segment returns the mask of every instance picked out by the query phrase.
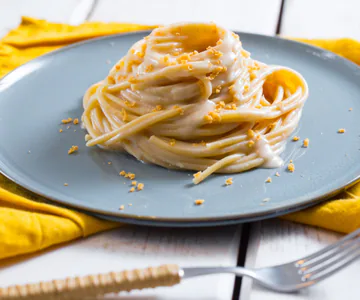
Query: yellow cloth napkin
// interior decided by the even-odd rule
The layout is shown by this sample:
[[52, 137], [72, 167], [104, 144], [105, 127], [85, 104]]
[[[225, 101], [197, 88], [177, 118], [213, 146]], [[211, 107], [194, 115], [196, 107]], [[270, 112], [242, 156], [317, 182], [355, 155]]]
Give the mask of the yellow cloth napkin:
[[[75, 211], [47, 204], [45, 199], [28, 192], [0, 175], [0, 259], [37, 251], [53, 245], [65, 242], [105, 230], [121, 226], [121, 224], [100, 220]], [[23, 16], [20, 26], [9, 33], [0, 43], [0, 77], [24, 63], [36, 57], [63, 46], [86, 39], [110, 34], [155, 28], [151, 26], [117, 23], [99, 23], [91, 22], [76, 26], [52, 23]], [[286, 219], [318, 226], [341, 232], [349, 232], [360, 226], [360, 183], [331, 201], [306, 210], [285, 216]], [[338, 40], [302, 40], [302, 41], [325, 48], [360, 64], [360, 43], [350, 39], [340, 39]]]

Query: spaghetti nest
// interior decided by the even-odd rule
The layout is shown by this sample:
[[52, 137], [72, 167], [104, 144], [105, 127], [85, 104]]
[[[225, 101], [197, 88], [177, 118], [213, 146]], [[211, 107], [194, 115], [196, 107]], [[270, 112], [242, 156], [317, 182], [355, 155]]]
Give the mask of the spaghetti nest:
[[277, 167], [283, 165], [279, 154], [284, 150], [286, 140], [296, 127], [301, 115], [301, 111], [308, 94], [307, 84], [300, 74], [289, 68], [278, 66], [270, 66], [252, 59], [249, 52], [245, 51], [237, 35], [214, 24], [194, 24], [178, 24], [157, 28], [148, 36], [133, 45], [126, 55], [112, 68], [107, 78], [88, 89], [83, 100], [84, 112], [82, 118], [83, 124], [88, 132], [86, 136], [87, 146], [98, 145], [107, 149], [126, 151], [142, 161], [170, 168], [200, 171], [194, 175], [194, 183], [198, 183], [214, 172], [223, 173], [237, 173], [260, 166], [267, 167]]

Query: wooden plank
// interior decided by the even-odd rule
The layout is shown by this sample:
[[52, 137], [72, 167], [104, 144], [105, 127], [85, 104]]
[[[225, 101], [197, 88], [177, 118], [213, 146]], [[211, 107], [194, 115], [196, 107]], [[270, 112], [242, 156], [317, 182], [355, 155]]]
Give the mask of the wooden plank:
[[134, 0], [130, 1], [126, 0], [101, 0], [97, 5], [95, 10], [91, 18], [93, 20], [106, 21], [110, 20], [115, 21], [148, 24], [166, 24], [187, 21], [193, 21], [206, 22], [213, 21], [227, 28], [235, 30], [266, 34], [270, 35], [274, 34], [277, 22], [281, 0], [254, 0], [250, 1], [242, 0], [184, 0], [180, 1], [168, 0]]
[[63, 0], [59, 1], [37, 0], [27, 1], [29, 0], [1, 0], [0, 19], [0, 36], [3, 36], [6, 32], [15, 27], [19, 24], [22, 15], [29, 16], [39, 18], [45, 18], [48, 20], [56, 22], [66, 22], [70, 16], [73, 10], [79, 2], [78, 0]]
[[[12, 264], [0, 266], [0, 286], [55, 279], [63, 277], [154, 266], [166, 263], [176, 263], [183, 266], [206, 266], [210, 265], [219, 266], [235, 266], [236, 262], [240, 235], [240, 226], [196, 229], [198, 228], [184, 229], [154, 228], [131, 226], [127, 226], [122, 228], [87, 238], [57, 249], [52, 250], [25, 260]], [[160, 288], [152, 290], [138, 291], [122, 294], [127, 299], [205, 299], [223, 299], [230, 300], [232, 296], [234, 279], [233, 275], [214, 275], [188, 280], [172, 288]]]
[[281, 34], [286, 36], [312, 38], [330, 38], [349, 37], [357, 39], [360, 39], [360, 24], [359, 19], [360, 1], [356, 0], [344, 0], [340, 1], [336, 0], [303, 0], [299, 1], [289, 0], [285, 0], [282, 26], [281, 30]]
[[[328, 245], [337, 241], [342, 235], [328, 231], [277, 219], [273, 219], [257, 223], [253, 226], [247, 254], [246, 267], [253, 267], [257, 268], [279, 264], [295, 260], [310, 254]], [[359, 299], [360, 289], [358, 282], [358, 274], [360, 266], [359, 260], [348, 267], [322, 282], [312, 287], [297, 294], [281, 294], [269, 291], [262, 288], [257, 285], [253, 285], [251, 280], [247, 279], [243, 281], [242, 289], [240, 295], [241, 300], [303, 300], [307, 299], [318, 300], [334, 300], [343, 299], [352, 300]]]

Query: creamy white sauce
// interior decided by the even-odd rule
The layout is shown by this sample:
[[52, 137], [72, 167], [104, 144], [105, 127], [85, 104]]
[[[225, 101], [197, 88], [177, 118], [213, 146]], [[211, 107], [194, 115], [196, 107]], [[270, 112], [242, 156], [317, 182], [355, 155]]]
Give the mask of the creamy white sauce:
[[263, 138], [261, 138], [255, 142], [255, 150], [258, 155], [265, 160], [262, 166], [262, 167], [267, 168], [276, 168], [280, 167], [284, 165], [284, 162], [281, 157], [274, 152], [268, 142]]

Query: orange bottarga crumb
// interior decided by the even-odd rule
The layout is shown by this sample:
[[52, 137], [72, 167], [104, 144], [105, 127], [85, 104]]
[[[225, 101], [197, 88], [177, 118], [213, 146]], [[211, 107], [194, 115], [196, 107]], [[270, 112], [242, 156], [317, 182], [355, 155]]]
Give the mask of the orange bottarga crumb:
[[143, 183], [139, 183], [137, 186], [137, 190], [140, 190], [138, 191], [143, 190], [144, 186], [144, 184]]
[[194, 174], [193, 175], [194, 178], [196, 178], [200, 176], [201, 175], [201, 171], [198, 172]]
[[254, 131], [251, 129], [249, 129], [247, 133], [247, 134], [249, 138], [253, 138], [255, 135]]
[[121, 205], [119, 208], [119, 210], [124, 210], [124, 205]]
[[135, 107], [136, 106], [136, 102], [131, 102], [127, 100], [126, 99], [125, 104], [127, 107]]
[[79, 147], [78, 149], [78, 146], [73, 145], [68, 151], [68, 153], [69, 155], [77, 151], [78, 151]]
[[195, 205], [201, 205], [206, 201], [203, 199], [198, 199], [194, 201]]
[[135, 190], [134, 186], [133, 188], [132, 186], [129, 191], [130, 192], [134, 192]]
[[148, 65], [145, 69], [145, 72], [149, 72], [153, 71], [154, 68], [152, 64]]
[[221, 122], [221, 117], [218, 113], [214, 112], [209, 112], [209, 115], [212, 117], [213, 121], [217, 122]]
[[139, 58], [143, 58], [145, 55], [145, 53], [141, 52], [136, 52], [136, 54]]
[[171, 139], [169, 142], [170, 145], [173, 146], [177, 143], [176, 142], [175, 139]]
[[60, 134], [62, 131], [63, 133], [63, 129], [59, 129]]
[[309, 140], [307, 137], [303, 142], [303, 147], [307, 148], [309, 145]]
[[73, 119], [69, 117], [70, 118], [64, 119], [61, 121], [63, 124], [67, 124], [71, 122], [72, 122]]
[[164, 108], [160, 105], [156, 105], [156, 107], [152, 109], [153, 112], [160, 111]]
[[137, 181], [132, 181], [131, 184], [132, 186], [136, 186], [137, 185]]
[[73, 121], [73, 124], [76, 125], [79, 123], [79, 119], [77, 118], [76, 117]]
[[345, 133], [345, 129], [344, 128], [340, 128], [338, 131], [338, 133]]
[[169, 54], [165, 55], [163, 59], [165, 64], [167, 64], [169, 61], [169, 55], [167, 55]]
[[204, 117], [204, 121], [208, 123], [212, 123], [213, 122], [213, 118], [211, 116], [207, 115], [205, 116]]
[[126, 175], [126, 173], [123, 169], [119, 174], [119, 175], [124, 176]]
[[300, 138], [298, 136], [294, 136], [292, 140], [294, 141], [298, 141]]
[[268, 177], [265, 182], [267, 183], [271, 183], [272, 181], [273, 180], [269, 177]]
[[113, 76], [109, 76], [107, 77], [109, 84], [115, 84], [116, 82]]
[[225, 183], [228, 187], [228, 185], [232, 185], [233, 183], [233, 178], [229, 178], [227, 179], [226, 179]]
[[136, 175], [134, 173], [130, 173], [130, 171], [127, 175], [127, 177], [125, 174], [125, 178], [126, 177], [132, 180], [135, 179]]
[[288, 171], [293, 172], [295, 171], [295, 167], [293, 163], [289, 163], [287, 167], [288, 169]]

